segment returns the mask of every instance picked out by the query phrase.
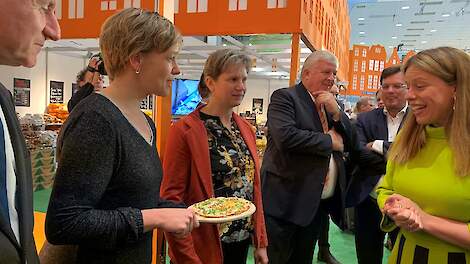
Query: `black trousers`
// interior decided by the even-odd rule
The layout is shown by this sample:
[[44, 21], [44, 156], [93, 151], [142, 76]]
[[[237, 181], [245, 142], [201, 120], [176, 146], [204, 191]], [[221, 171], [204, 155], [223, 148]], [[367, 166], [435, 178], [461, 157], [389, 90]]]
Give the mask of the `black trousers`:
[[239, 242], [227, 243], [222, 242], [223, 259], [223, 263], [226, 264], [246, 264], [248, 254], [248, 250], [251, 243], [251, 239], [249, 238], [247, 239]]
[[321, 214], [320, 218], [320, 226], [318, 242], [318, 247], [321, 248], [328, 248], [330, 247], [329, 240], [329, 234], [330, 218], [327, 212], [323, 210], [322, 209], [319, 213]]
[[319, 235], [321, 216], [321, 208], [319, 208], [312, 222], [306, 227], [299, 226], [289, 222], [266, 215], [265, 218], [267, 232], [269, 244], [267, 250], [269, 261], [270, 264], [311, 264], [313, 259], [314, 247]]
[[[384, 244], [384, 240], [386, 233], [380, 229], [380, 223], [382, 218], [382, 214], [375, 199], [371, 197], [367, 197], [364, 201], [355, 207], [355, 237], [356, 253], [358, 261], [358, 264], [378, 264], [382, 263]], [[396, 238], [396, 230], [392, 237]]]

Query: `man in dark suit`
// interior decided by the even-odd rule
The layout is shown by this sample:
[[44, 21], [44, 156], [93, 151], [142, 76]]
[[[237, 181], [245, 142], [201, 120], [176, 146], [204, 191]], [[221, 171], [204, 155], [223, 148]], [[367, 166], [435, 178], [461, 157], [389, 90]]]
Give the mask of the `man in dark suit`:
[[[30, 158], [17, 120], [14, 103], [11, 94], [4, 86], [0, 84], [0, 222], [0, 263], [26, 263], [30, 264], [39, 263], [33, 236], [32, 177]], [[46, 39], [59, 39], [60, 35], [59, 25], [54, 14], [55, 0], [0, 0], [0, 52], [0, 65], [33, 67], [36, 63], [36, 58]]]
[[326, 210], [337, 224], [343, 226], [344, 192], [347, 181], [344, 170], [343, 151], [347, 151], [351, 144], [351, 127], [348, 117], [343, 113], [329, 90], [334, 83], [338, 64], [335, 56], [327, 51], [315, 51], [305, 60], [301, 75], [301, 82], [293, 87], [276, 90], [273, 94], [268, 109], [268, 141], [261, 171], [263, 200], [269, 244], [268, 253], [270, 263], [312, 263], [315, 242], [318, 238], [321, 210]]
[[[369, 264], [382, 263], [383, 251], [383, 246], [385, 234], [380, 228], [380, 223], [382, 215], [376, 201], [375, 188], [378, 184], [385, 171], [387, 152], [397, 133], [402, 124], [407, 112], [407, 105], [405, 97], [407, 91], [403, 75], [400, 70], [400, 66], [393, 66], [383, 70], [380, 80], [381, 84], [381, 94], [384, 104], [384, 108], [377, 108], [371, 111], [362, 113], [358, 116], [356, 125], [360, 151], [360, 157], [358, 160], [358, 168], [353, 174], [347, 193], [347, 206], [355, 206], [355, 232], [356, 252], [359, 264]], [[364, 159], [368, 160], [366, 163], [362, 162]]]

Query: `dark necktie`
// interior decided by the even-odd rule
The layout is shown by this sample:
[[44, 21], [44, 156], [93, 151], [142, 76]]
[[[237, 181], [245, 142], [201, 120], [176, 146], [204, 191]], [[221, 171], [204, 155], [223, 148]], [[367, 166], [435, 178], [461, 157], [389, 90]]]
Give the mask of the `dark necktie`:
[[1, 217], [7, 221], [7, 223], [10, 223], [8, 203], [7, 192], [7, 184], [6, 177], [7, 179], [6, 170], [6, 158], [5, 145], [4, 128], [3, 123], [0, 119], [0, 217]]

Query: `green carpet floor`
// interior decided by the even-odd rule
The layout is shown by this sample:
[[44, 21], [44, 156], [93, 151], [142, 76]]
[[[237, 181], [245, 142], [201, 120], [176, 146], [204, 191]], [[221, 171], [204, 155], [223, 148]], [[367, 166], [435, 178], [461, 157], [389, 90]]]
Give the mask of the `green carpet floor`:
[[[339, 229], [331, 222], [329, 236], [330, 249], [333, 254], [341, 263], [346, 264], [357, 264], [356, 256], [355, 253], [354, 236], [351, 234], [343, 232]], [[42, 212], [46, 212], [51, 191], [49, 188], [45, 190], [37, 191], [34, 194], [34, 207], [36, 211]], [[253, 258], [252, 249], [250, 249], [249, 258], [246, 264], [254, 264]], [[383, 264], [387, 263], [387, 259], [390, 253], [384, 248], [384, 253]], [[316, 260], [316, 253], [313, 263], [323, 263]], [[167, 258], [167, 264], [169, 261]]]

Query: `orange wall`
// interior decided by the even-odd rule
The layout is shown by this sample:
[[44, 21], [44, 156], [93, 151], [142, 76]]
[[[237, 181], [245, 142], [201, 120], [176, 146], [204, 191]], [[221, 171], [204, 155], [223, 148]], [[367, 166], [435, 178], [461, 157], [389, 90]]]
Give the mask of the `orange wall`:
[[[81, 38], [96, 38], [100, 35], [101, 26], [107, 18], [119, 10], [124, 8], [124, 0], [117, 0], [117, 10], [111, 10], [101, 11], [101, 0], [84, 0], [84, 18], [80, 19], [68, 19], [69, 1], [62, 0], [62, 18], [58, 20], [61, 27], [62, 39]], [[141, 0], [141, 7], [148, 10], [155, 10], [155, 0]]]
[[179, 0], [178, 12], [175, 16], [175, 23], [184, 35], [219, 35], [242, 34], [267, 34], [290, 33], [302, 33], [310, 43], [313, 48], [317, 50], [325, 49], [331, 51], [338, 57], [340, 64], [338, 76], [341, 80], [346, 80], [348, 75], [348, 58], [347, 54], [349, 45], [350, 25], [346, 0], [287, 0], [287, 6], [283, 8], [267, 9], [267, 0], [248, 0], [247, 10], [237, 11], [228, 11], [229, 6], [227, 0], [208, 1], [208, 12], [194, 13], [187, 13], [187, 0]]
[[[267, 0], [247, 0], [247, 10], [235, 11], [229, 11], [229, 0], [214, 0], [208, 1], [207, 12], [195, 13], [187, 13], [187, 0], [178, 0], [178, 12], [174, 17], [175, 24], [184, 35], [220, 35], [298, 33], [302, 33], [312, 47], [317, 50], [325, 49], [331, 51], [338, 57], [340, 65], [338, 73], [339, 80], [346, 80], [348, 75], [348, 52], [350, 33], [350, 27], [347, 0], [286, 0], [287, 6], [282, 8], [267, 9]], [[62, 4], [62, 18], [59, 22], [62, 29], [62, 35], [63, 39], [78, 38], [95, 38], [99, 36], [101, 26], [105, 19], [124, 7], [124, 0], [117, 0], [117, 10], [101, 11], [101, 0], [86, 0], [84, 5], [84, 19], [68, 19], [69, 1], [59, 0]], [[150, 10], [155, 10], [155, 0], [141, 0], [141, 7]]]
[[[380, 82], [380, 76], [381, 72], [385, 66], [387, 56], [384, 47], [380, 45], [375, 45], [370, 47], [362, 45], [353, 45], [353, 49], [350, 52], [350, 58], [349, 73], [350, 71], [349, 82], [346, 94], [351, 95], [356, 95], [360, 96], [373, 94], [378, 89]], [[365, 63], [365, 67], [362, 67], [363, 63]], [[357, 67], [355, 66], [357, 61]], [[372, 68], [371, 65], [371, 60], [372, 62]]]
[[394, 48], [391, 55], [386, 64], [386, 67], [388, 67], [402, 63], [401, 62], [401, 61], [399, 57], [397, 52], [397, 48]]
[[313, 47], [318, 50], [325, 49], [330, 51], [335, 54], [338, 58], [340, 66], [338, 73], [338, 78], [345, 81], [348, 77], [349, 60], [348, 55], [350, 36], [350, 25], [347, 0], [298, 0], [301, 2], [300, 27], [302, 31]]
[[[392, 51], [392, 53], [387, 61], [387, 55], [385, 49], [382, 45], [374, 45], [370, 47], [362, 45], [353, 45], [353, 48], [349, 52], [349, 67], [348, 86], [345, 94], [348, 95], [358, 95], [356, 96], [370, 95], [374, 94], [380, 86], [380, 76], [383, 69], [394, 65], [402, 63], [399, 58], [396, 48]], [[403, 63], [416, 53], [413, 51], [409, 51], [404, 58]], [[366, 61], [366, 67], [364, 71], [362, 71], [362, 62]], [[373, 66], [370, 70], [370, 61], [373, 60]], [[364, 82], [361, 88], [361, 78], [364, 78]], [[354, 65], [357, 60], [357, 69]], [[378, 62], [378, 67], [376, 67], [376, 62]], [[394, 59], [396, 63], [392, 63]]]
[[258, 34], [295, 33], [300, 33], [299, 21], [300, 5], [300, 1], [287, 1], [287, 7], [268, 9], [266, 0], [247, 0], [247, 10], [233, 11], [229, 11], [229, 0], [216, 0], [208, 1], [208, 7], [207, 12], [195, 13], [187, 13], [187, 0], [179, 0], [179, 5], [178, 12], [175, 16], [175, 24], [184, 35], [213, 35]]
[[403, 60], [403, 64], [406, 63], [406, 62], [408, 59], [416, 54], [417, 53], [413, 51], [409, 51], [405, 56]]

